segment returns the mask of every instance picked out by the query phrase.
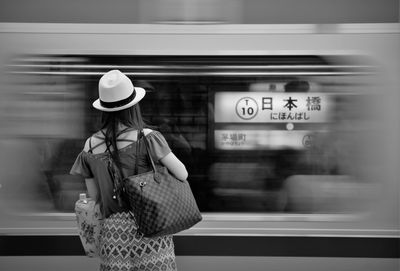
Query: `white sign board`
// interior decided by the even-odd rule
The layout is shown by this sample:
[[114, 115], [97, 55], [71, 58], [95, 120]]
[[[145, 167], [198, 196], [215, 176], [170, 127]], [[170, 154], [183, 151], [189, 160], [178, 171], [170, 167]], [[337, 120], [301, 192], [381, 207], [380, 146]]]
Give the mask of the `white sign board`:
[[282, 93], [260, 92], [217, 92], [215, 95], [215, 101], [214, 105], [215, 110], [214, 119], [216, 123], [275, 123], [284, 122], [305, 123], [328, 122], [331, 110], [333, 109], [333, 103], [332, 96], [324, 93]]

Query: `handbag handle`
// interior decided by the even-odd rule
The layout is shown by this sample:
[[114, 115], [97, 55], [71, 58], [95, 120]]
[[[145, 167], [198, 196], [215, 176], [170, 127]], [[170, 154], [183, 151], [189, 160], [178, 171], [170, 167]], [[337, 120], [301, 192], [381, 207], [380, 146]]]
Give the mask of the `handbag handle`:
[[159, 185], [161, 178], [160, 174], [157, 170], [154, 162], [151, 155], [150, 150], [149, 144], [143, 130], [142, 124], [139, 120], [138, 114], [136, 112], [136, 118], [138, 125], [137, 141], [136, 152], [135, 170], [135, 174], [138, 174], [138, 152], [140, 144], [140, 139], [142, 136], [145, 143], [146, 152], [149, 160], [151, 164], [152, 169], [154, 173], [154, 179]]
[[136, 150], [135, 172], [135, 174], [138, 174], [138, 151], [140, 142], [140, 138], [143, 137], [143, 140], [145, 144], [146, 152], [148, 158], [151, 164], [152, 170], [154, 173], [154, 179], [159, 185], [161, 178], [160, 173], [158, 172], [153, 159], [151, 155], [150, 150], [149, 144], [145, 135], [144, 134], [143, 130], [139, 130], [141, 131], [138, 131], [138, 135], [137, 140], [138, 144]]

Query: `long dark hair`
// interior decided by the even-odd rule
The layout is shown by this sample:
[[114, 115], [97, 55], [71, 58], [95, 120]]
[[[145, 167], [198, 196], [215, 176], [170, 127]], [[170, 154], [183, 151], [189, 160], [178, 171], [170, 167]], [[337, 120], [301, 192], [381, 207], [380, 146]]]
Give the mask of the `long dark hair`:
[[[105, 143], [109, 151], [111, 156], [114, 161], [120, 172], [122, 172], [122, 165], [119, 153], [117, 146], [117, 141], [118, 125], [122, 124], [130, 128], [135, 128], [139, 130], [147, 126], [143, 120], [139, 104], [135, 104], [135, 105], [126, 109], [118, 111], [112, 112], [102, 112], [101, 119], [101, 128], [104, 132], [105, 138]], [[112, 152], [110, 147], [112, 147]]]

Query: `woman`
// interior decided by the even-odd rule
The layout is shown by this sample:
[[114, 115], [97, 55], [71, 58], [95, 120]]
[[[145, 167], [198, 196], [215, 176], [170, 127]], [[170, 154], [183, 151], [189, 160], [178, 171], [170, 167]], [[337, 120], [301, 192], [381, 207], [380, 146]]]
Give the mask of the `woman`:
[[[102, 225], [100, 245], [100, 270], [176, 270], [174, 247], [172, 236], [166, 236], [155, 238], [146, 238], [137, 231], [137, 226], [133, 216], [129, 214], [127, 205], [119, 192], [118, 185], [123, 177], [152, 170], [147, 158], [146, 149], [143, 141], [145, 136], [148, 141], [152, 158], [167, 167], [170, 172], [178, 179], [185, 180], [188, 174], [184, 165], [171, 151], [162, 134], [157, 131], [146, 128], [142, 129], [144, 134], [141, 138], [139, 129], [144, 126], [138, 102], [146, 95], [143, 88], [134, 87], [129, 78], [118, 70], [112, 70], [103, 75], [99, 82], [99, 98], [93, 103], [94, 107], [102, 112], [102, 126], [99, 131], [87, 139], [83, 150], [78, 156], [71, 170], [71, 174], [81, 174], [85, 179], [89, 196], [99, 202], [105, 219]], [[138, 163], [135, 171], [136, 158]]]

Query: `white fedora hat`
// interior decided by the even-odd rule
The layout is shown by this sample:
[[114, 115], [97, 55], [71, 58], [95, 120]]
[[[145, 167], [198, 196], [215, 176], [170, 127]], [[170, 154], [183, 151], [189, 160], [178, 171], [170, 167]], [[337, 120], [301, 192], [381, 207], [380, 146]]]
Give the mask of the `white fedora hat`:
[[99, 98], [93, 103], [93, 107], [99, 110], [109, 112], [119, 111], [130, 107], [137, 103], [145, 96], [146, 92], [143, 88], [134, 87], [130, 79], [124, 74], [118, 70], [111, 70], [103, 75], [100, 79], [98, 87], [99, 93]]

